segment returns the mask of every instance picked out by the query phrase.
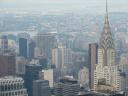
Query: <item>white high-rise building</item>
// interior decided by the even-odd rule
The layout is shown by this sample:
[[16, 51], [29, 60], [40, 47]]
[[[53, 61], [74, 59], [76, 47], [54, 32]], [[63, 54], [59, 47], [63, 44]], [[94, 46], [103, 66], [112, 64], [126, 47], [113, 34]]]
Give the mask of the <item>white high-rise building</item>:
[[98, 83], [99, 85], [99, 80], [103, 79], [105, 80], [105, 84], [108, 85], [110, 85], [114, 87], [116, 91], [120, 91], [121, 90], [120, 85], [121, 87], [121, 83], [120, 70], [119, 72], [118, 67], [115, 63], [115, 46], [114, 41], [110, 28], [108, 17], [107, 2], [107, 0], [106, 1], [106, 10], [105, 21], [103, 31], [101, 34], [100, 42], [98, 52], [98, 63], [95, 70], [94, 75], [94, 90], [96, 90]]
[[64, 47], [66, 46], [60, 45], [61, 46], [57, 46], [59, 47], [54, 49], [52, 51], [52, 63], [55, 67], [54, 73], [55, 71], [55, 77], [54, 75], [55, 78], [53, 79], [58, 80], [60, 76], [61, 77], [62, 77], [66, 75], [71, 75], [72, 61], [72, 50], [69, 48]]
[[24, 80], [22, 78], [10, 76], [8, 76], [6, 77], [0, 78], [0, 96], [28, 96], [27, 91], [26, 87], [25, 89], [24, 86]]
[[58, 46], [58, 48], [53, 49], [52, 52], [52, 65], [53, 63], [56, 67], [57, 68], [64, 68], [70, 66], [72, 63], [72, 50], [69, 48], [64, 47], [66, 46], [60, 45], [62, 46]]

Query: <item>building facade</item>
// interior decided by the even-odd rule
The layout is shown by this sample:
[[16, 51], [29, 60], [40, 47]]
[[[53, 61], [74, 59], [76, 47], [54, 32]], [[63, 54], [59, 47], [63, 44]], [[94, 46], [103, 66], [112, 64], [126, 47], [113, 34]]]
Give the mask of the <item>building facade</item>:
[[98, 44], [94, 43], [95, 44], [89, 44], [89, 85], [90, 89], [94, 89], [94, 72], [96, 65], [98, 62]]
[[116, 91], [120, 91], [121, 89], [121, 81], [120, 72], [118, 67], [115, 63], [115, 45], [112, 33], [111, 33], [108, 17], [107, 2], [107, 0], [106, 1], [106, 10], [105, 21], [103, 31], [101, 34], [100, 42], [98, 50], [98, 63], [94, 72], [94, 90], [97, 90], [97, 86], [100, 79], [105, 79], [105, 84], [113, 86], [116, 90]]
[[53, 75], [53, 69], [44, 69], [43, 71], [42, 69], [43, 78], [44, 80], [48, 80], [49, 81], [49, 85], [52, 89], [53, 87], [53, 82], [54, 84]]
[[26, 64], [25, 77], [25, 87], [27, 88], [28, 96], [33, 96], [33, 81], [35, 80], [39, 80], [39, 76], [40, 78], [39, 74], [41, 71], [42, 70], [41, 65], [33, 64], [28, 64], [27, 66]]
[[65, 77], [61, 79], [60, 78], [60, 82], [55, 84], [54, 86], [55, 88], [55, 96], [77, 96], [78, 93], [80, 89], [80, 86], [76, 80], [70, 77]]
[[34, 81], [33, 82], [33, 96], [51, 96], [49, 84], [50, 83], [46, 80], [36, 80]]
[[48, 57], [46, 58], [51, 58], [52, 54], [51, 56], [52, 52], [52, 50], [55, 46], [55, 38], [54, 34], [50, 33], [41, 33], [39, 32], [36, 37], [35, 36], [37, 48], [39, 52], [38, 52], [37, 56], [41, 56], [39, 55], [44, 56]]
[[36, 45], [34, 41], [35, 40], [29, 40], [28, 47], [28, 57], [31, 62], [32, 58], [33, 60], [35, 56], [35, 49]]
[[20, 33], [18, 34], [19, 40], [19, 55], [25, 57], [23, 58], [28, 58], [28, 42], [30, 38], [30, 35], [27, 33]]
[[25, 89], [24, 86], [24, 80], [22, 78], [10, 76], [6, 76], [8, 77], [4, 77], [0, 78], [0, 96], [28, 96], [27, 91], [26, 87]]
[[16, 74], [19, 76], [23, 76], [25, 73], [25, 67], [27, 63], [27, 60], [25, 58], [21, 56], [17, 56], [16, 59]]
[[19, 55], [24, 57], [25, 58], [29, 57], [28, 56], [28, 40], [25, 38], [19, 38]]
[[69, 70], [72, 66], [72, 50], [68, 48], [65, 47], [67, 46], [59, 45], [61, 46], [57, 46], [59, 47], [52, 50], [52, 64], [55, 65], [56, 69], [60, 70], [60, 73], [63, 75], [70, 73], [69, 71], [68, 73]]
[[15, 76], [16, 74], [16, 59], [14, 55], [6, 54], [4, 55], [0, 55], [0, 77], [5, 76], [11, 75]]

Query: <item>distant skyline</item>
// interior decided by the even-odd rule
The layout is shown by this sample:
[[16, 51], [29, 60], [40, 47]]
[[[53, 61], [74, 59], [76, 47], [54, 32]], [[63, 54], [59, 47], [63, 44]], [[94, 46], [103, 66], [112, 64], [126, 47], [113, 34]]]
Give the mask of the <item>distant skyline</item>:
[[[86, 11], [91, 10], [96, 11], [97, 9], [97, 12], [103, 12], [105, 8], [105, 0], [0, 0], [0, 8], [14, 8], [19, 9], [34, 10], [32, 9], [42, 11], [57, 10], [57, 11], [64, 10], [88, 10]], [[128, 12], [128, 0], [108, 0], [109, 7], [109, 11], [112, 12], [114, 11], [119, 12], [117, 11], [121, 12], [123, 11], [124, 12]]]

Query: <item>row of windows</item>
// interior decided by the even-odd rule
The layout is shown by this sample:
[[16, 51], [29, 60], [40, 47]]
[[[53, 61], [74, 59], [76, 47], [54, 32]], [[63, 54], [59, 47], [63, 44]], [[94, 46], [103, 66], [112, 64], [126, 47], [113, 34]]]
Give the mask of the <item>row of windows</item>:
[[27, 96], [27, 91], [26, 90], [24, 91], [25, 90], [21, 91], [11, 92], [0, 92], [0, 96], [21, 96], [19, 95], [23, 96]]
[[23, 84], [12, 84], [10, 85], [0, 85], [0, 91], [7, 91], [16, 90], [23, 89]]

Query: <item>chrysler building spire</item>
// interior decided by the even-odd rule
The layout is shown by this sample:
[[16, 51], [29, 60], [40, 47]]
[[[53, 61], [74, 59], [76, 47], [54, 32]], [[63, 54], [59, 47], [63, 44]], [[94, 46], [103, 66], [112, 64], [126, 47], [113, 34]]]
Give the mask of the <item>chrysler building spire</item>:
[[102, 64], [106, 66], [109, 65], [114, 65], [109, 63], [111, 62], [109, 61], [115, 61], [110, 59], [113, 57], [109, 57], [113, 54], [110, 52], [111, 50], [115, 51], [115, 46], [113, 38], [110, 27], [108, 17], [108, 4], [107, 0], [106, 1], [106, 9], [105, 20], [104, 24], [103, 31], [101, 34], [100, 43], [100, 48], [104, 50], [103, 55], [103, 57], [104, 61], [103, 59], [104, 64]]
[[106, 12], [108, 16], [108, 9], [107, 0], [106, 1]]
[[[107, 0], [106, 1], [106, 8], [105, 21], [105, 26], [108, 27], [109, 27], [109, 23], [108, 16], [108, 4]], [[109, 30], [110, 30], [110, 29], [109, 28]]]

